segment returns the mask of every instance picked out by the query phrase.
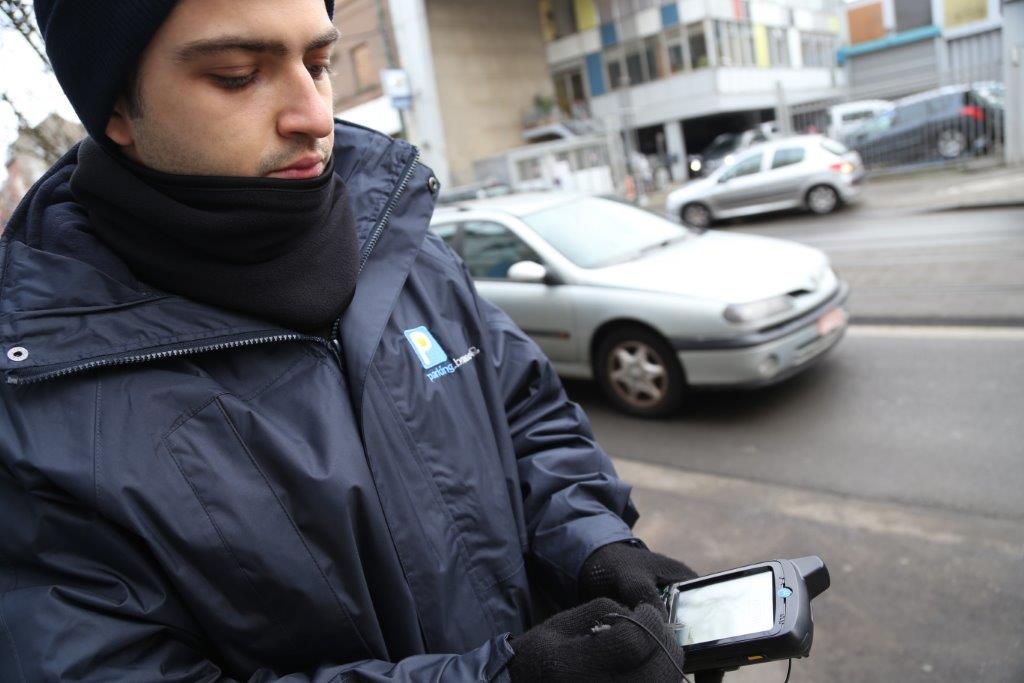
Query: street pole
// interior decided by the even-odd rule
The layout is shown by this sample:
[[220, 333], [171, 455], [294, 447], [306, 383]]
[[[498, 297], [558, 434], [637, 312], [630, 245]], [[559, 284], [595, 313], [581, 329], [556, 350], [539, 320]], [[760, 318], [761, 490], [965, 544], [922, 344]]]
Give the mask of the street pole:
[[1024, 0], [1004, 0], [1002, 9], [1004, 18], [1002, 31], [1003, 55], [1003, 76], [1005, 92], [1004, 127], [1005, 160], [1008, 165], [1024, 165]]
[[[385, 57], [388, 69], [392, 69], [397, 67], [397, 62], [392, 41], [388, 17], [384, 4], [385, 0], [375, 0], [378, 27], [384, 47], [385, 53]], [[404, 139], [408, 140], [404, 111], [401, 109], [397, 109], [400, 122], [400, 136]]]

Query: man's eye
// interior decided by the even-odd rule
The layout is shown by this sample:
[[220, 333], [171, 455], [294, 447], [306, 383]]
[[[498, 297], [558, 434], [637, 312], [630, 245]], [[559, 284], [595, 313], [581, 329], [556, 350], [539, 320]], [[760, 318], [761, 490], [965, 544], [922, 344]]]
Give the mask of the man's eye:
[[327, 77], [333, 73], [329, 64], [315, 64], [307, 67], [312, 77], [317, 80]]
[[229, 90], [238, 90], [245, 87], [255, 80], [256, 76], [255, 71], [254, 73], [241, 76], [227, 76], [213, 75], [213, 79], [219, 86]]

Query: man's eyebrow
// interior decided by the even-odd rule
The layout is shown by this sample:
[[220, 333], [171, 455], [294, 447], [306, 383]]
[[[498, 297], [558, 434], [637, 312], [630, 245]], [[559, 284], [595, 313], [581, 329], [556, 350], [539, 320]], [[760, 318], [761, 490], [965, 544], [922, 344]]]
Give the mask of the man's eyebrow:
[[[242, 51], [260, 53], [283, 57], [288, 55], [289, 49], [283, 42], [227, 35], [213, 38], [194, 41], [187, 43], [176, 50], [174, 54], [175, 61], [186, 62], [201, 57], [228, 51]], [[335, 26], [308, 42], [304, 49], [304, 52], [325, 48], [337, 42], [340, 37], [340, 32]]]

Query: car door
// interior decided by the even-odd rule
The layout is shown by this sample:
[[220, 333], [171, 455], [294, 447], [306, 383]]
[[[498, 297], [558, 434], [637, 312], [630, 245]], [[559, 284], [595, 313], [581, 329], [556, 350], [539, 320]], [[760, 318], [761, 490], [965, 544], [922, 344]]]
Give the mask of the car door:
[[712, 191], [712, 208], [716, 216], [725, 217], [742, 213], [746, 208], [763, 200], [764, 194], [762, 168], [764, 156], [763, 152], [756, 152], [741, 158], [719, 176], [716, 186]]
[[504, 310], [520, 328], [532, 338], [552, 361], [570, 363], [579, 362], [574, 322], [575, 315], [568, 288], [555, 284], [519, 282], [508, 279], [508, 269], [519, 261], [531, 261], [545, 265], [544, 260], [506, 225], [495, 220], [467, 220], [459, 223], [457, 232], [453, 231], [449, 238], [450, 243], [455, 244], [476, 284], [478, 292]]
[[775, 208], [784, 208], [802, 204], [804, 187], [810, 173], [808, 168], [806, 147], [800, 145], [778, 147], [771, 153], [771, 157], [768, 161], [768, 168], [763, 174], [764, 204], [768, 204]]

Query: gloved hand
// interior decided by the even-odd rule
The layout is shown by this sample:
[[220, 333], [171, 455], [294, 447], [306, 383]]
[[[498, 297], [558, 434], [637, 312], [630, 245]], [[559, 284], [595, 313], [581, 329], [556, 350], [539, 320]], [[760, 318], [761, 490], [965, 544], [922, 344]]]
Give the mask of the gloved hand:
[[[684, 654], [682, 648], [675, 644], [660, 612], [646, 604], [633, 611], [607, 598], [601, 598], [559, 613], [510, 641], [514, 654], [508, 665], [512, 683], [553, 682], [578, 682], [619, 683], [642, 681], [646, 683], [680, 683]], [[632, 617], [649, 629], [650, 633], [628, 619], [611, 616], [612, 614]], [[672, 659], [659, 647], [655, 637], [668, 649]]]
[[642, 603], [653, 605], [664, 615], [666, 611], [659, 589], [671, 583], [693, 579], [698, 576], [691, 568], [681, 562], [651, 551], [641, 545], [629, 541], [615, 543], [601, 547], [589, 556], [582, 567], [578, 583], [581, 601], [602, 597], [612, 598], [632, 608]]

